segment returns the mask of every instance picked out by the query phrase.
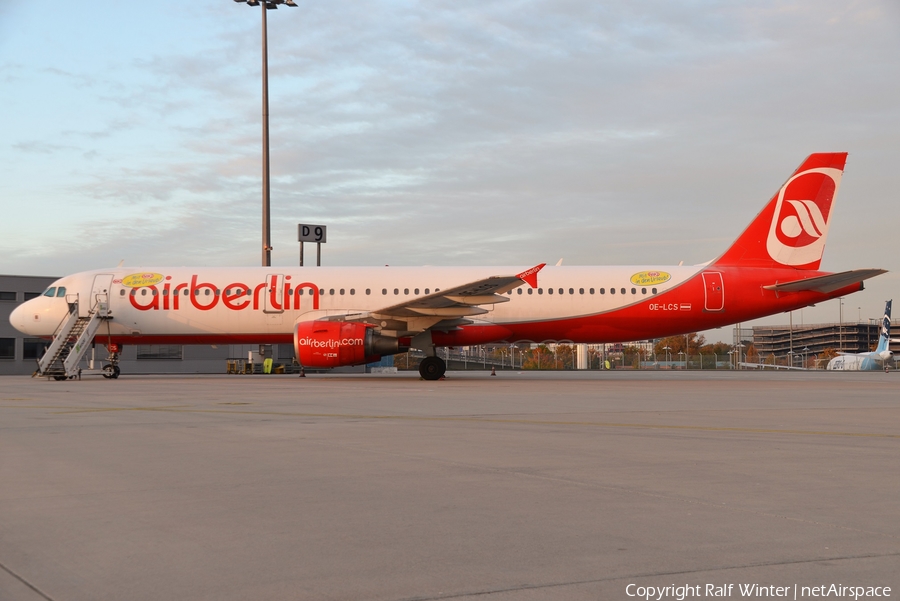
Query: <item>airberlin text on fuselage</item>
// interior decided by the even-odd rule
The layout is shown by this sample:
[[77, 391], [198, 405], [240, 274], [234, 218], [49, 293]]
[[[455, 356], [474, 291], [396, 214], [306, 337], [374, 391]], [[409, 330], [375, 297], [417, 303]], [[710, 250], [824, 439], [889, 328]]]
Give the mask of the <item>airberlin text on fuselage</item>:
[[[319, 288], [314, 284], [307, 281], [292, 287], [289, 276], [284, 277], [285, 282], [279, 296], [278, 291], [278, 276], [272, 276], [270, 281], [261, 283], [252, 288], [242, 282], [234, 282], [221, 289], [212, 283], [202, 282], [198, 283], [198, 275], [192, 275], [190, 283], [173, 284], [170, 276], [166, 276], [161, 291], [158, 285], [143, 286], [133, 289], [128, 296], [132, 306], [140, 311], [157, 310], [180, 310], [189, 298], [191, 306], [202, 311], [209, 311], [216, 307], [220, 301], [225, 308], [236, 311], [252, 308], [252, 310], [270, 309], [278, 311], [300, 309], [303, 295], [299, 293], [301, 289], [309, 289], [314, 311], [319, 308]], [[147, 289], [148, 295], [136, 293]], [[149, 302], [143, 303], [144, 298], [149, 297]], [[200, 290], [210, 291], [205, 293]]]

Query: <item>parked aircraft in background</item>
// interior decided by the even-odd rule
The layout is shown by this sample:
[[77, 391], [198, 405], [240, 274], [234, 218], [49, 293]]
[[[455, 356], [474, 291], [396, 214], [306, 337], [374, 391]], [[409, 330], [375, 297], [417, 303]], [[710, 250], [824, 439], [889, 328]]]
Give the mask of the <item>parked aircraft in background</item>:
[[62, 379], [77, 372], [77, 364], [92, 341], [106, 345], [111, 351], [107, 376], [118, 376], [118, 349], [125, 344], [199, 344], [294, 343], [297, 359], [306, 367], [326, 368], [367, 363], [414, 347], [427, 353], [419, 368], [423, 379], [439, 379], [446, 369], [435, 348], [500, 343], [560, 341], [579, 343], [611, 343], [663, 337], [714, 328], [796, 309], [863, 290], [863, 280], [885, 272], [879, 268], [833, 273], [819, 269], [847, 153], [826, 153], [809, 155], [728, 250], [716, 260], [698, 266], [641, 266], [427, 267], [304, 267], [220, 268], [150, 267], [105, 269], [74, 274], [57, 280], [42, 296], [22, 304], [10, 315], [13, 326], [30, 336], [55, 337], [40, 365], [40, 373]]
[[892, 300], [887, 300], [877, 347], [874, 352], [862, 353], [842, 353], [830, 360], [826, 367], [827, 370], [855, 371], [889, 369], [888, 363], [893, 357], [893, 352], [889, 350], [891, 325], [891, 306]]

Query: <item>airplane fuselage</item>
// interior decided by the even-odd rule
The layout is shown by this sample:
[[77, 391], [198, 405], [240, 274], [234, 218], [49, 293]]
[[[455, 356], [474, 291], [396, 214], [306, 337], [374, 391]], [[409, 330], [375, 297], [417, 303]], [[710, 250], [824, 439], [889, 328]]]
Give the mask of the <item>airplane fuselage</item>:
[[[188, 344], [291, 343], [296, 322], [324, 316], [369, 312], [448, 289], [472, 280], [522, 269], [518, 267], [408, 267], [176, 268], [148, 267], [90, 271], [68, 276], [55, 282], [52, 288], [64, 287], [69, 301], [78, 300], [82, 312], [89, 308], [97, 294], [108, 294], [111, 317], [97, 335], [97, 341], [121, 344]], [[456, 346], [494, 342], [555, 341], [595, 343], [631, 341], [710, 329], [808, 305], [860, 290], [860, 283], [826, 294], [808, 291], [781, 294], [762, 288], [775, 282], [796, 279], [798, 271], [728, 267], [636, 266], [594, 267], [562, 266], [543, 268], [537, 287], [521, 286], [504, 294], [508, 301], [492, 304], [466, 319], [473, 323], [431, 332], [436, 346]], [[32, 335], [51, 337], [69, 306], [55, 291], [53, 296], [41, 296], [22, 305], [13, 317], [16, 327]], [[803, 272], [807, 278], [821, 272]]]

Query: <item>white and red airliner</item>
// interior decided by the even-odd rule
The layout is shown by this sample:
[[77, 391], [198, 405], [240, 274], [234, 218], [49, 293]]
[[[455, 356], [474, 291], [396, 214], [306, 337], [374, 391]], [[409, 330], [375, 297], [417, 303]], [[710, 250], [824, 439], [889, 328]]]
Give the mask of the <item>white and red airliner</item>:
[[610, 343], [655, 338], [714, 328], [799, 308], [862, 290], [864, 280], [884, 272], [876, 268], [834, 273], [819, 271], [833, 207], [845, 164], [847, 153], [820, 153], [808, 157], [726, 252], [714, 261], [698, 266], [596, 266], [474, 267], [287, 267], [225, 268], [151, 267], [105, 269], [79, 273], [59, 279], [41, 296], [21, 304], [9, 317], [13, 327], [31, 336], [52, 337], [69, 312], [78, 310], [85, 317], [102, 305], [104, 319], [93, 340], [110, 348], [112, 359], [123, 344], [195, 344], [294, 343], [297, 360], [307, 368], [363, 364], [413, 347], [427, 352], [419, 370], [425, 379], [439, 379], [446, 365], [434, 350], [438, 347], [525, 342], [562, 341], [578, 343]]

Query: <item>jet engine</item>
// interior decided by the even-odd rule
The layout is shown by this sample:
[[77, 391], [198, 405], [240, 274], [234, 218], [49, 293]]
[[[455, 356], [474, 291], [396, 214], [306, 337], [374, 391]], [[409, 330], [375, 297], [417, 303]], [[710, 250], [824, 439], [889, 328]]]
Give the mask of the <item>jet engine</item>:
[[360, 323], [317, 320], [298, 323], [295, 328], [294, 337], [294, 348], [296, 356], [301, 365], [312, 368], [329, 368], [363, 364], [379, 360], [382, 355], [389, 355], [405, 352], [409, 349], [409, 339], [388, 337], [378, 334], [372, 326]]
[[883, 361], [889, 361], [893, 358], [894, 354], [891, 350], [880, 351], [879, 355]]

